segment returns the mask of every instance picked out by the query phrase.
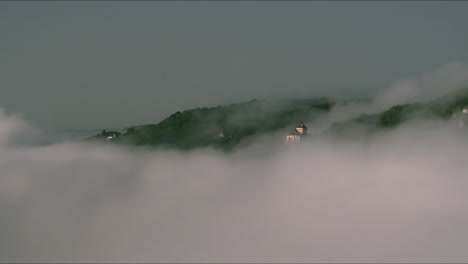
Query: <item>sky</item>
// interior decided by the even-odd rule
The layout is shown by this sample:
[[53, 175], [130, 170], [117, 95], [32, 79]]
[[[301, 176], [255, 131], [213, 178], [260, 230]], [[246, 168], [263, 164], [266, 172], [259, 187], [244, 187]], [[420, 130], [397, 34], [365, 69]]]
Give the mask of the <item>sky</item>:
[[191, 108], [245, 101], [255, 98], [296, 98], [324, 96], [341, 97], [367, 97], [403, 79], [431, 71], [447, 63], [468, 61], [468, 35], [466, 29], [468, 22], [468, 2], [423, 1], [333, 2], [242, 1], [234, 2], [191, 1], [183, 2], [149, 1], [139, 2], [98, 2], [88, 1], [46, 2], [0, 2], [0, 106], [8, 112], [20, 113], [30, 122], [44, 126], [65, 129], [118, 127], [158, 122], [174, 112]]
[[[396, 104], [427, 101], [468, 85], [468, 15], [468, 2], [416, 1], [251, 2], [75, 1], [53, 2], [0, 2], [0, 213], [0, 262], [297, 262], [438, 262], [467, 262], [468, 220], [467, 136], [456, 120], [425, 120], [414, 117], [399, 126], [360, 140], [349, 138], [329, 138], [318, 129], [361, 115], [379, 112]], [[108, 128], [157, 122], [176, 111], [261, 98], [308, 98], [330, 96], [344, 98], [373, 96], [372, 102], [336, 106], [316, 123], [306, 121], [314, 136], [298, 145], [284, 146], [282, 141], [274, 141], [276, 134], [266, 135], [228, 154], [208, 148], [189, 151], [137, 148], [77, 140], [50, 140], [41, 128], [74, 129]]]

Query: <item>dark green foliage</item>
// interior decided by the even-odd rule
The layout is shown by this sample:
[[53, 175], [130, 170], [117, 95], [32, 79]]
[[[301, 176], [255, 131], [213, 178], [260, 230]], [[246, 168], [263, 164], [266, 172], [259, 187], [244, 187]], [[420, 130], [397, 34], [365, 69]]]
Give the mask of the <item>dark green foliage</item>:
[[468, 88], [466, 88], [455, 92], [451, 94], [441, 98], [433, 101], [428, 104], [428, 108], [430, 108], [434, 116], [441, 118], [448, 118], [455, 112], [459, 111], [468, 105]]
[[[206, 107], [176, 112], [159, 123], [129, 128], [126, 133], [122, 134], [112, 131], [104, 131], [92, 139], [103, 139], [112, 134], [116, 134], [117, 138], [111, 141], [125, 144], [154, 146], [186, 150], [195, 148], [211, 146], [227, 151], [252, 141], [259, 135], [283, 130], [286, 133], [300, 121], [312, 121], [321, 115], [330, 111], [336, 103], [326, 98], [317, 99], [289, 100], [270, 101], [266, 100], [254, 100], [244, 103], [206, 108]], [[349, 134], [364, 137], [372, 133], [388, 129], [392, 129], [414, 117], [430, 119], [448, 119], [455, 111], [459, 111], [468, 104], [468, 88], [430, 102], [396, 105], [385, 111], [375, 114], [363, 114], [346, 121], [332, 124], [327, 133], [337, 135]], [[352, 101], [338, 102], [343, 105]]]
[[211, 146], [228, 151], [257, 135], [276, 131], [290, 127], [302, 120], [309, 120], [329, 111], [335, 103], [325, 98], [318, 99], [266, 101], [254, 100], [244, 103], [208, 108], [199, 108], [175, 113], [157, 124], [146, 125], [137, 129], [131, 128], [116, 140], [116, 142], [135, 145], [147, 145], [181, 149], [186, 150], [201, 147]]
[[407, 120], [411, 114], [418, 110], [418, 105], [412, 104], [407, 104], [405, 105], [398, 105], [394, 106], [388, 110], [378, 115], [378, 120], [377, 127], [380, 128], [388, 128], [395, 127]]
[[420, 117], [423, 113], [427, 113], [425, 105], [415, 104], [406, 104], [404, 105], [396, 105], [383, 112], [375, 114], [363, 114], [353, 119], [343, 122], [333, 124], [330, 129], [330, 132], [337, 134], [346, 133], [364, 133], [366, 134], [376, 132], [385, 129], [393, 128], [403, 123], [418, 113]]
[[333, 134], [341, 134], [346, 133], [350, 134], [357, 133], [362, 133], [367, 134], [395, 127], [414, 117], [426, 119], [449, 119], [453, 113], [459, 111], [468, 105], [468, 88], [466, 88], [441, 98], [425, 103], [417, 103], [394, 106], [383, 112], [375, 114], [364, 114], [347, 121], [333, 124], [330, 128], [329, 132]]

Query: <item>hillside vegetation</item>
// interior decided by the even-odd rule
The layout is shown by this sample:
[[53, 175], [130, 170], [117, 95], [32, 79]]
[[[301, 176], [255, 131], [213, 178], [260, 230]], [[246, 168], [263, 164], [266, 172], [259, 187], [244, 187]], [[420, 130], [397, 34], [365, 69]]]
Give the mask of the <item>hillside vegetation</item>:
[[[124, 134], [106, 130], [90, 139], [101, 140], [114, 133], [116, 137], [112, 142], [139, 146], [143, 145], [186, 150], [208, 146], [228, 151], [253, 141], [258, 136], [276, 132], [288, 132], [300, 121], [309, 121], [309, 126], [313, 125], [314, 121], [328, 113], [337, 105], [343, 105], [354, 101], [342, 101], [338, 102], [327, 98], [319, 98], [315, 99], [291, 100], [253, 100], [248, 102], [208, 108], [198, 108], [175, 113], [158, 123], [129, 128]], [[383, 112], [372, 114], [363, 114], [341, 122], [334, 123], [327, 129], [325, 133], [336, 135], [366, 135], [394, 128], [414, 117], [429, 119], [448, 119], [456, 112], [468, 105], [468, 88], [467, 88], [429, 102], [396, 105]]]
[[385, 111], [375, 114], [363, 114], [354, 118], [341, 122], [332, 124], [328, 132], [337, 135], [361, 133], [365, 135], [396, 127], [405, 122], [413, 118], [432, 120], [440, 120], [449, 119], [453, 114], [461, 111], [464, 107], [468, 106], [468, 88], [466, 88], [455, 92], [443, 97], [424, 103], [414, 103], [410, 104], [396, 105]]
[[[292, 100], [277, 100], [273, 101], [263, 100], [253, 100], [248, 102], [208, 108], [198, 108], [175, 113], [157, 124], [151, 124], [129, 129], [113, 141], [115, 142], [134, 145], [145, 145], [186, 150], [201, 147], [210, 146], [228, 151], [239, 145], [246, 144], [256, 136], [284, 129], [289, 129], [301, 120], [312, 120], [330, 111], [335, 104], [332, 100], [325, 98]], [[105, 131], [105, 135], [101, 133], [92, 139], [102, 139], [113, 131]]]

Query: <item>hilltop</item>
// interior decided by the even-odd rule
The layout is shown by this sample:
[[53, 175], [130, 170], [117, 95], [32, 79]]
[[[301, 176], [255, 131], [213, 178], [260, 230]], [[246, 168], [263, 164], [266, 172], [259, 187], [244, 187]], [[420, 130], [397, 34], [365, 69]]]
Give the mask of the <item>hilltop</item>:
[[[312, 126], [315, 121], [325, 117], [336, 106], [344, 106], [357, 100], [345, 100], [339, 101], [328, 98], [316, 98], [314, 99], [288, 100], [252, 100], [248, 102], [208, 108], [206, 107], [187, 110], [175, 113], [158, 123], [131, 127], [124, 134], [117, 131], [105, 131], [91, 138], [97, 140], [109, 138], [112, 142], [140, 146], [153, 146], [186, 150], [204, 147], [212, 147], [228, 151], [240, 146], [247, 145], [259, 136], [279, 132], [288, 133], [299, 121], [307, 121]], [[323, 133], [342, 136], [343, 135], [367, 135], [394, 128], [415, 117], [433, 120], [441, 120], [448, 119], [455, 113], [468, 105], [468, 88], [428, 102], [395, 105], [384, 111], [371, 114], [363, 114], [352, 117], [344, 121], [332, 123]]]
[[[315, 99], [289, 100], [252, 100], [248, 102], [208, 108], [198, 108], [175, 113], [158, 123], [129, 128], [126, 133], [120, 134], [112, 141], [125, 144], [156, 146], [166, 148], [174, 148], [186, 150], [196, 148], [210, 146], [228, 151], [239, 145], [246, 144], [257, 136], [277, 131], [288, 129], [296, 124], [298, 120], [314, 120], [329, 112], [337, 102], [327, 98], [317, 98]], [[114, 131], [102, 131], [104, 132], [91, 138], [93, 139], [102, 139], [112, 134]]]

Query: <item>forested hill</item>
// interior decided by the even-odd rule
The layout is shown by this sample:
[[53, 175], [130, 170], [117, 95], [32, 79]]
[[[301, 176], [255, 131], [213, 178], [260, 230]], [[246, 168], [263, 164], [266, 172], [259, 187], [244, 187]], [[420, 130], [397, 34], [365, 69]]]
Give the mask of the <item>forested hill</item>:
[[[255, 136], [286, 129], [292, 129], [301, 120], [313, 120], [330, 111], [336, 102], [326, 98], [318, 98], [316, 99], [292, 100], [253, 100], [248, 102], [208, 108], [198, 108], [175, 113], [157, 124], [144, 125], [137, 128], [131, 128], [125, 133], [116, 135], [119, 136], [111, 141], [115, 142], [134, 145], [144, 145], [183, 149], [189, 149], [210, 146], [226, 150], [230, 150], [234, 147], [253, 140]], [[115, 134], [111, 131], [104, 131], [93, 139], [103, 139], [110, 135]]]
[[447, 95], [428, 102], [397, 105], [393, 106], [389, 109], [379, 113], [373, 114], [363, 114], [345, 121], [332, 124], [328, 132], [335, 135], [350, 135], [355, 136], [359, 134], [361, 136], [366, 136], [373, 133], [394, 128], [408, 121], [416, 118], [420, 120], [446, 120], [451, 118], [458, 119], [468, 119], [468, 114], [463, 114], [461, 110], [468, 106], [468, 87], [454, 92]]
[[[126, 132], [121, 134], [113, 131], [105, 131], [91, 138], [102, 140], [109, 136], [115, 135], [111, 142], [133, 145], [143, 145], [186, 150], [203, 147], [213, 147], [228, 151], [235, 147], [245, 145], [253, 141], [259, 136], [277, 132], [286, 133], [290, 131], [301, 121], [307, 122], [309, 128], [313, 128], [314, 121], [330, 112], [335, 106], [347, 104], [356, 100], [336, 101], [326, 98], [318, 98], [316, 99], [292, 100], [253, 100], [248, 102], [208, 108], [198, 108], [175, 113], [157, 124], [152, 124], [129, 128]], [[466, 115], [460, 115], [462, 109], [468, 105], [468, 87], [429, 102], [424, 102], [400, 105], [396, 105], [382, 112], [371, 114], [362, 114], [341, 122], [332, 123], [329, 128], [325, 129], [325, 134], [343, 136], [366, 136], [373, 133], [394, 128], [413, 118], [433, 119], [442, 120], [451, 118], [455, 113], [455, 117], [459, 118]]]

